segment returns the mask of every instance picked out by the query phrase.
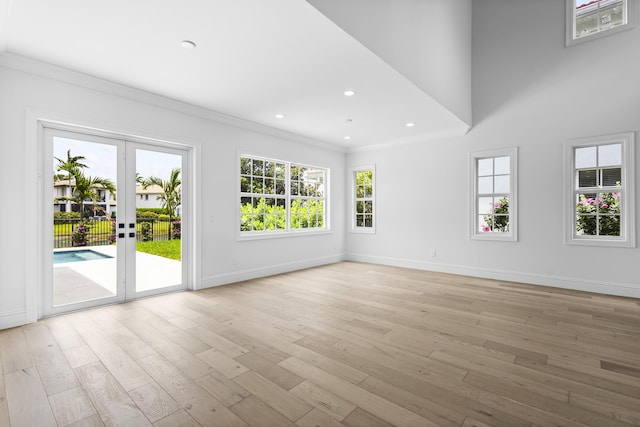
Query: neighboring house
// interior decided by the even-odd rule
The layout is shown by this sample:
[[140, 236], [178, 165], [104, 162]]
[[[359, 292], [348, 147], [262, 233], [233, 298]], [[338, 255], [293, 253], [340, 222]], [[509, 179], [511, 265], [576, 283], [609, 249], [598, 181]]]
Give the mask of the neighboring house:
[[[157, 185], [152, 185], [144, 189], [141, 185], [136, 185], [136, 208], [162, 208], [162, 204], [159, 198], [162, 193], [162, 188]], [[177, 216], [181, 216], [181, 211], [182, 207], [181, 205], [176, 208], [176, 212], [173, 213]]]
[[152, 185], [146, 188], [140, 185], [136, 185], [136, 208], [161, 208], [161, 202], [158, 198], [162, 193], [162, 188], [157, 185]]
[[[79, 212], [79, 205], [74, 201], [62, 199], [66, 197], [72, 197], [73, 187], [75, 184], [75, 180], [58, 180], [54, 182], [54, 212]], [[85, 211], [90, 211], [92, 216], [103, 216], [107, 211], [111, 216], [115, 216], [117, 208], [116, 194], [112, 194], [107, 190], [98, 190], [99, 194], [96, 204], [89, 199], [85, 200]], [[162, 187], [155, 185], [144, 188], [138, 184], [136, 187], [136, 208], [162, 208], [161, 202], [158, 198], [162, 193]], [[180, 214], [181, 207], [178, 207], [176, 215]]]
[[[54, 195], [53, 193], [54, 212], [79, 212], [80, 207], [75, 201], [62, 199], [72, 197], [73, 191], [75, 184], [75, 178], [70, 180], [58, 180], [54, 181]], [[114, 217], [117, 209], [116, 194], [105, 189], [101, 189], [97, 191], [99, 195], [96, 202], [89, 199], [85, 200], [84, 210], [90, 212], [90, 216], [103, 216], [107, 213]]]

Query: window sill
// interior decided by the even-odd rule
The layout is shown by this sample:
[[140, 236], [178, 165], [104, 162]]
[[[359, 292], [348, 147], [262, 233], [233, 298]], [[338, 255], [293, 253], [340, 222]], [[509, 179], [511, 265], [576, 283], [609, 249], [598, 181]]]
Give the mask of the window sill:
[[348, 231], [355, 234], [376, 234], [376, 232], [375, 228], [352, 228]]
[[244, 241], [263, 240], [267, 239], [290, 238], [309, 236], [313, 236], [322, 235], [332, 234], [332, 231], [329, 229], [322, 229], [320, 230], [301, 230], [281, 232], [257, 232], [248, 234], [246, 233], [241, 233], [237, 235], [236, 241]]
[[582, 238], [573, 238], [564, 242], [568, 245], [579, 246], [606, 247], [632, 248], [636, 248], [635, 242], [624, 239], [604, 239]]
[[488, 233], [483, 235], [475, 234], [470, 236], [470, 239], [474, 240], [483, 241], [501, 241], [516, 242], [518, 241], [516, 236], [512, 234], [506, 234], [508, 235], [500, 234], [492, 234]]

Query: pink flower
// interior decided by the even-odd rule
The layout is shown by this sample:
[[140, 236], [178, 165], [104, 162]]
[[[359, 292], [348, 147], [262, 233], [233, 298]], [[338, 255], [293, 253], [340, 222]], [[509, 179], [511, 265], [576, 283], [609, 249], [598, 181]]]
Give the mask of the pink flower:
[[496, 209], [501, 207], [501, 203], [499, 202], [495, 202], [494, 204], [494, 208]]
[[488, 232], [490, 231], [490, 227], [486, 225], [483, 225], [482, 227], [482, 231], [484, 232]]
[[620, 198], [621, 193], [619, 192], [614, 192], [613, 195], [613, 197], [617, 199], [618, 198]]
[[602, 204], [601, 207], [603, 209], [607, 209], [608, 207], [609, 206], [605, 203], [606, 204]]

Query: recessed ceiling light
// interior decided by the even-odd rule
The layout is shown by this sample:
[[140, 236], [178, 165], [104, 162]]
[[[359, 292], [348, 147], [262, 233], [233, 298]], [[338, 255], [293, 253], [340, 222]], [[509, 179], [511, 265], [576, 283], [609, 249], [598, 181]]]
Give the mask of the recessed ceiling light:
[[351, 136], [344, 136], [345, 141], [346, 140], [350, 140], [351, 138]]
[[355, 95], [357, 93], [353, 90], [345, 90], [344, 93], [345, 96], [350, 97]]
[[404, 125], [407, 127], [414, 127], [415, 125], [416, 124], [412, 122], [408, 122]]
[[196, 44], [193, 41], [189, 40], [183, 40], [181, 43], [182, 47], [183, 47], [186, 49], [194, 49], [196, 48]]
[[282, 114], [277, 114], [274, 116], [278, 119], [282, 119], [286, 116]]

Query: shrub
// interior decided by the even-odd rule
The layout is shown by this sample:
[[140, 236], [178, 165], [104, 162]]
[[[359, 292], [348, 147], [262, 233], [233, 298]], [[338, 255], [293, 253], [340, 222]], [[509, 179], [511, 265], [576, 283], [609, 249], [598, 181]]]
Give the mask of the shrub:
[[[286, 230], [286, 209], [283, 204], [277, 205], [274, 199], [259, 198], [254, 208], [250, 202], [241, 205], [241, 231]], [[291, 219], [290, 228], [295, 229], [320, 228], [324, 227], [324, 203], [320, 200], [295, 200], [291, 203], [290, 210], [290, 215]]]
[[181, 221], [176, 221], [172, 222], [173, 227], [172, 232], [173, 239], [180, 239], [181, 237]]
[[152, 241], [153, 239], [153, 233], [152, 226], [151, 222], [147, 221], [144, 221], [140, 223], [141, 241]]
[[73, 246], [87, 246], [88, 242], [88, 235], [90, 227], [88, 223], [84, 220], [79, 223], [75, 229], [72, 234], [72, 240]]
[[576, 230], [579, 235], [599, 235], [620, 236], [620, 215], [621, 209], [619, 192], [602, 193], [589, 195], [594, 197], [589, 197], [584, 194], [580, 194], [580, 199], [576, 206], [576, 211], [577, 215], [576, 222]]
[[116, 223], [115, 219], [112, 219], [111, 222], [111, 234], [108, 240], [109, 244], [114, 244], [116, 241]]
[[486, 224], [483, 228], [484, 232], [492, 231], [503, 232], [509, 232], [509, 202], [507, 198], [503, 197], [491, 207], [492, 214], [484, 215], [484, 221]]

